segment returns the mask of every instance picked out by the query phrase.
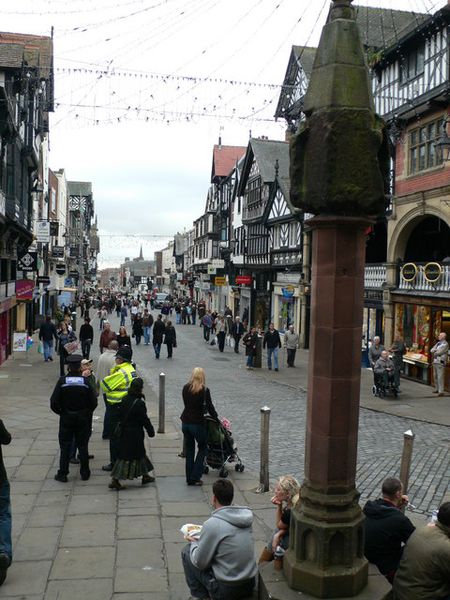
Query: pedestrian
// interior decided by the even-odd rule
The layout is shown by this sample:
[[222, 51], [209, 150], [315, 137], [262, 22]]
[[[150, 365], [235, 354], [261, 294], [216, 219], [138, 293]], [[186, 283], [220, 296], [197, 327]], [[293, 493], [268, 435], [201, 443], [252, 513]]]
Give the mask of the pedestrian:
[[79, 333], [79, 337], [81, 345], [81, 349], [82, 355], [84, 359], [89, 359], [90, 355], [91, 346], [93, 341], [94, 333], [93, 328], [90, 324], [90, 317], [85, 317], [83, 326], [81, 325]]
[[125, 326], [125, 322], [126, 318], [128, 315], [127, 307], [125, 303], [124, 302], [120, 310], [120, 326]]
[[153, 327], [153, 345], [155, 353], [155, 358], [158, 359], [160, 358], [161, 344], [162, 346], [165, 330], [165, 324], [162, 320], [162, 316], [163, 315], [159, 314], [155, 323]]
[[213, 321], [209, 310], [202, 318], [203, 332], [205, 342], [209, 342], [211, 331], [213, 325]]
[[2, 449], [2, 445], [9, 445], [11, 441], [11, 435], [7, 430], [2, 420], [0, 418], [0, 586], [4, 583], [7, 574], [7, 570], [11, 564], [12, 560], [12, 539], [11, 535], [12, 527], [11, 505], [10, 496], [10, 484], [7, 475], [3, 459]]
[[448, 600], [450, 596], [450, 502], [445, 502], [440, 506], [435, 524], [428, 524], [415, 531], [408, 540], [393, 583], [394, 596], [396, 600]]
[[[120, 347], [115, 356], [115, 365], [111, 370], [110, 374], [105, 377], [100, 383], [100, 388], [105, 395], [108, 408], [108, 417], [110, 428], [110, 434], [114, 431], [119, 420], [119, 415], [120, 403], [127, 393], [133, 379], [137, 377], [137, 372], [131, 362], [132, 355], [131, 348], [127, 346]], [[111, 471], [117, 458], [117, 439], [110, 435], [110, 462], [101, 468], [105, 471]]]
[[[81, 362], [81, 373], [86, 382], [92, 387], [97, 398], [99, 393], [96, 385], [96, 381], [92, 365], [94, 360], [90, 359], [83, 359]], [[79, 453], [77, 459], [77, 447], [75, 437], [73, 437], [69, 460], [70, 464], [80, 464]], [[90, 439], [92, 432], [92, 413], [89, 428], [89, 439]], [[94, 459], [94, 455], [89, 454], [89, 460]]]
[[275, 524], [275, 529], [267, 545], [263, 550], [259, 559], [259, 563], [272, 561], [274, 558], [274, 553], [279, 545], [285, 552], [289, 546], [289, 533], [291, 517], [291, 512], [299, 500], [300, 486], [299, 482], [291, 475], [284, 475], [279, 478], [275, 486], [275, 491], [274, 495], [271, 499], [272, 504], [276, 505]]
[[150, 312], [145, 307], [142, 321], [143, 329], [144, 341], [144, 345], [148, 345], [150, 344], [151, 328], [153, 325], [154, 320], [152, 315], [148, 313]]
[[365, 529], [364, 541], [365, 541], [364, 553], [368, 561], [376, 565], [381, 573], [392, 583], [401, 558], [404, 546], [415, 529], [414, 524], [403, 514], [402, 510], [408, 503], [408, 498], [403, 493], [403, 486], [399, 479], [390, 477], [384, 480], [382, 487], [382, 498], [366, 503], [363, 510], [365, 517], [364, 525]]
[[290, 325], [284, 337], [284, 344], [287, 351], [287, 367], [295, 367], [295, 362], [296, 350], [299, 345], [299, 336], [294, 330], [294, 326]]
[[215, 329], [217, 338], [217, 342], [220, 353], [224, 351], [226, 332], [226, 323], [224, 318], [222, 315], [218, 315], [215, 322]]
[[127, 332], [126, 328], [125, 326], [121, 326], [120, 325], [118, 335], [117, 333], [116, 339], [118, 343], [118, 347], [127, 346], [131, 347], [131, 339]]
[[53, 341], [58, 342], [57, 329], [52, 321], [50, 316], [47, 316], [45, 320], [41, 325], [39, 331], [39, 339], [43, 345], [44, 362], [53, 361]]
[[244, 327], [240, 320], [240, 316], [236, 316], [234, 321], [231, 327], [231, 335], [234, 341], [234, 352], [239, 354], [239, 344], [242, 336], [244, 335], [245, 331]]
[[181, 324], [181, 316], [182, 310], [180, 302], [176, 302], [175, 306], [174, 307], [176, 318], [176, 325]]
[[257, 569], [254, 556], [254, 544], [252, 533], [253, 513], [248, 507], [232, 505], [234, 494], [233, 484], [229, 480], [217, 479], [212, 486], [212, 501], [213, 511], [211, 517], [203, 524], [199, 537], [188, 535], [184, 538], [189, 542], [182, 550], [182, 560], [185, 577], [192, 598], [201, 598], [215, 600], [241, 600], [252, 597], [256, 581]]
[[441, 397], [444, 396], [444, 379], [445, 367], [447, 363], [449, 350], [449, 345], [446, 339], [446, 332], [441, 332], [435, 345], [430, 350], [430, 352], [433, 356], [433, 376], [435, 388], [434, 393]]
[[258, 336], [256, 329], [256, 327], [252, 327], [248, 333], [244, 335], [243, 340], [242, 340], [245, 347], [245, 352], [247, 359], [246, 364], [246, 368], [250, 370], [253, 369], [254, 362], [254, 358], [256, 355]]
[[192, 325], [196, 325], [197, 309], [195, 303], [192, 303], [191, 308], [191, 313]]
[[[197, 367], [193, 369], [189, 382], [184, 385], [182, 392], [184, 408], [180, 418], [182, 422], [182, 430], [186, 445], [186, 459], [185, 468], [187, 485], [192, 486], [201, 486], [204, 462], [206, 451], [207, 435], [206, 431], [205, 414], [208, 414], [214, 418], [218, 418], [217, 413], [212, 403], [210, 390], [206, 386], [206, 380], [203, 368]], [[197, 454], [195, 457], [195, 445], [197, 442]]]
[[109, 346], [109, 343], [117, 337], [115, 332], [111, 328], [109, 321], [105, 319], [103, 326], [103, 330], [100, 336], [99, 344], [100, 354]]
[[398, 336], [396, 336], [389, 351], [392, 353], [392, 359], [394, 367], [394, 384], [398, 389], [400, 385], [400, 373], [403, 368], [403, 357], [406, 352], [406, 346], [402, 339]]
[[172, 358], [173, 348], [177, 348], [176, 332], [174, 327], [171, 321], [167, 321], [165, 328], [165, 332], [164, 343], [167, 347], [167, 354], [168, 352], [167, 358]]
[[132, 335], [136, 341], [136, 345], [140, 344], [143, 333], [143, 323], [141, 315], [142, 314], [138, 312], [135, 317], [133, 322], [132, 329]]
[[104, 326], [105, 322], [107, 322], [108, 314], [108, 313], [107, 309], [105, 305], [103, 305], [99, 312], [100, 312], [100, 317], [99, 330], [102, 331]]
[[118, 298], [116, 301], [116, 314], [117, 318], [120, 318], [121, 314], [121, 302]]
[[[117, 340], [112, 340], [107, 349], [99, 356], [97, 366], [97, 378], [96, 382], [97, 390], [97, 396], [100, 391], [100, 383], [104, 378], [110, 374], [111, 370], [115, 365], [115, 357], [119, 346]], [[110, 437], [109, 406], [106, 398], [106, 394], [102, 392], [105, 406], [105, 411], [102, 435], [102, 439], [109, 439]]]
[[60, 375], [61, 377], [65, 375], [65, 366], [69, 353], [66, 348], [67, 344], [75, 341], [76, 337], [73, 331], [69, 331], [68, 327], [65, 321], [63, 321], [59, 324], [59, 328], [57, 333], [58, 337], [58, 351], [60, 362]]
[[143, 380], [138, 377], [132, 380], [127, 394], [121, 401], [119, 411], [119, 419], [120, 425], [119, 430], [116, 434], [118, 438], [117, 449], [117, 459], [111, 472], [112, 479], [109, 488], [119, 491], [126, 488], [120, 483], [120, 479], [132, 480], [141, 476], [141, 484], [145, 485], [155, 481], [154, 476], [148, 475], [154, 468], [146, 453], [144, 442], [145, 430], [150, 438], [155, 436], [154, 428], [148, 416], [143, 391]]
[[281, 341], [279, 333], [275, 328], [273, 323], [270, 322], [268, 331], [265, 333], [263, 341], [263, 348], [267, 348], [267, 359], [268, 369], [272, 371], [272, 355], [274, 360], [274, 369], [276, 372], [279, 370], [278, 359], [278, 351], [281, 346]]
[[67, 476], [69, 472], [69, 461], [72, 443], [74, 437], [79, 452], [80, 460], [80, 475], [83, 480], [88, 480], [90, 476], [88, 446], [93, 412], [97, 406], [97, 397], [93, 388], [82, 375], [81, 370], [82, 355], [73, 354], [68, 356], [68, 375], [59, 378], [50, 399], [50, 406], [52, 411], [60, 416], [59, 426], [60, 463], [58, 471], [54, 479], [61, 482], [67, 482]]

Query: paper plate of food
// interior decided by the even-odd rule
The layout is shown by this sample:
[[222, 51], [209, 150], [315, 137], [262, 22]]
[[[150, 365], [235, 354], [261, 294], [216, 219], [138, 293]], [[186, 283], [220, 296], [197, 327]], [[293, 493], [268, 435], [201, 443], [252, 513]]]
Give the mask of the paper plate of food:
[[190, 524], [190, 523], [182, 526], [180, 530], [182, 533], [184, 537], [196, 537], [198, 538], [202, 529], [202, 525], [194, 524]]

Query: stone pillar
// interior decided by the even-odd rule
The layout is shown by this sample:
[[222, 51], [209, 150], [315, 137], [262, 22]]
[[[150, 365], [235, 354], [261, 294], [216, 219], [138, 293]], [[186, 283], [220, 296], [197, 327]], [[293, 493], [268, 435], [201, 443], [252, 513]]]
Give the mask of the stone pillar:
[[291, 523], [291, 547], [285, 556], [285, 575], [290, 586], [319, 598], [353, 596], [366, 586], [368, 566], [363, 554], [363, 519], [358, 502], [359, 494], [355, 488], [356, 461], [360, 386], [360, 344], [362, 324], [365, 253], [365, 230], [370, 222], [364, 218], [319, 216], [309, 222], [313, 228], [312, 285], [312, 305], [308, 386], [308, 403], [305, 460], [305, 482], [302, 487], [301, 500]]

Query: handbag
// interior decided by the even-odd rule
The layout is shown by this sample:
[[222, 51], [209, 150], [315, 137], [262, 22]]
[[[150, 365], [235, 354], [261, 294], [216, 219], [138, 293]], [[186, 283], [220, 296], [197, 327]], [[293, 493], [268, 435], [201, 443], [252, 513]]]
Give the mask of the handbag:
[[39, 354], [43, 354], [44, 352], [43, 346], [43, 342], [41, 341], [40, 340], [38, 347], [38, 352]]
[[68, 354], [72, 354], [76, 353], [79, 349], [79, 345], [77, 341], [73, 341], [69, 342], [64, 345], [64, 349]]
[[116, 425], [113, 432], [113, 437], [117, 439], [122, 437], [124, 427], [132, 410], [137, 402], [138, 398], [136, 398], [127, 413], [123, 421], [119, 421]]

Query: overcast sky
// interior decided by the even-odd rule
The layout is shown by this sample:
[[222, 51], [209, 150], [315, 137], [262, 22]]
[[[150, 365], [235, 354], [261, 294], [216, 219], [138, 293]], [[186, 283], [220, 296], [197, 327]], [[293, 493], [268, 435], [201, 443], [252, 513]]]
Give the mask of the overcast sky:
[[[202, 214], [210, 179], [213, 146], [221, 135], [223, 144], [246, 146], [249, 136], [267, 135], [272, 139], [284, 139], [283, 123], [274, 123], [273, 116], [292, 45], [316, 45], [328, 10], [329, 0], [134, 0], [1, 0], [1, 30], [49, 35], [54, 26], [56, 110], [51, 119], [50, 140], [51, 147], [50, 166], [54, 169], [64, 168], [69, 180], [92, 181], [101, 239], [100, 267], [118, 265], [125, 256], [137, 256], [142, 242], [144, 258], [152, 258], [153, 250], [162, 248], [175, 232], [192, 227], [192, 221]], [[433, 11], [445, 5], [445, 0], [375, 0], [356, 4], [425, 12]]]

